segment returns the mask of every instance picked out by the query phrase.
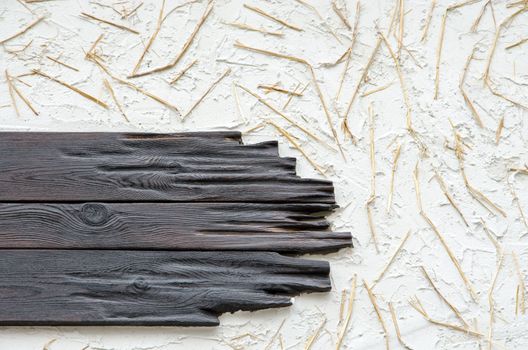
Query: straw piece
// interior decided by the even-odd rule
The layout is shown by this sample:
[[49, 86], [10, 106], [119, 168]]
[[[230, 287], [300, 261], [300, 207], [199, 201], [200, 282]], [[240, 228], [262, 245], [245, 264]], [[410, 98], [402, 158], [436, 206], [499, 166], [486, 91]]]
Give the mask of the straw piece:
[[28, 43], [21, 48], [20, 49], [12, 50], [11, 50], [4, 46], [4, 50], [9, 53], [15, 54], [16, 55], [21, 52], [23, 52], [30, 46], [33, 41], [33, 39], [31, 39]]
[[301, 4], [313, 11], [319, 19], [321, 21], [323, 25], [337, 41], [341, 44], [342, 44], [342, 42], [338, 36], [328, 23], [325, 20], [321, 15], [317, 9], [317, 8], [303, 0], [294, 0]]
[[363, 283], [366, 290], [368, 294], [370, 300], [373, 306], [379, 321], [382, 327], [384, 335], [386, 347], [387, 350], [389, 349], [389, 341], [387, 328], [385, 323], [382, 317], [381, 312], [377, 304], [376, 298], [372, 291], [367, 284], [365, 280], [363, 280]]
[[274, 91], [285, 94], [296, 96], [303, 96], [303, 94], [299, 92], [289, 90], [275, 86], [269, 85], [261, 84], [257, 86], [259, 87], [257, 88], [262, 89], [270, 91]]
[[5, 75], [7, 86], [8, 84], [8, 89], [13, 107], [18, 117], [20, 118], [20, 113], [16, 102], [15, 95], [13, 87], [13, 84], [10, 78], [10, 76], [7, 69], [5, 71]]
[[179, 113], [180, 113], [176, 106], [161, 98], [147, 91], [146, 91], [132, 83], [120, 78], [111, 72], [93, 55], [91, 57], [92, 61], [98, 65], [103, 71], [113, 79], [117, 81], [122, 84], [126, 85], [138, 92], [150, 98], [171, 109]]
[[405, 343], [402, 338], [401, 335], [400, 329], [398, 324], [397, 319], [394, 308], [392, 304], [392, 302], [388, 303], [393, 323], [397, 337], [398, 340], [400, 344], [403, 347], [408, 350], [412, 350], [412, 348]]
[[116, 105], [123, 116], [127, 122], [130, 122], [123, 108], [119, 102], [116, 96], [113, 88], [110, 83], [107, 79], [103, 79], [103, 82], [105, 86], [109, 92]]
[[[282, 108], [283, 112], [285, 110], [293, 98], [293, 95], [290, 95], [288, 99], [285, 103], [283, 107]], [[308, 83], [298, 92], [301, 94], [303, 94], [306, 89], [307, 88], [309, 84]], [[298, 84], [294, 90], [296, 93], [298, 90], [298, 89], [301, 85], [301, 83], [298, 83]]]
[[243, 111], [236, 87], [236, 84], [233, 80], [232, 85], [232, 92], [235, 102], [238, 113], [243, 121], [246, 123], [248, 122], [248, 119]]
[[503, 28], [507, 27], [517, 16], [524, 12], [528, 10], [527, 5], [512, 14], [508, 17], [500, 24], [496, 30], [495, 36], [491, 47], [489, 52], [487, 61], [483, 76], [484, 83], [489, 80], [489, 75], [490, 69], [492, 62], [496, 49], [498, 39]]
[[489, 322], [488, 339], [488, 349], [491, 350], [492, 348], [492, 337], [494, 317], [495, 305], [493, 298], [493, 293], [496, 283], [497, 278], [501, 268], [504, 256], [504, 255], [505, 254], [501, 253], [498, 264], [496, 272], [493, 278], [491, 286], [488, 294], [488, 298], [490, 314]]
[[391, 174], [390, 184], [390, 188], [388, 198], [387, 209], [387, 213], [389, 213], [391, 209], [393, 199], [394, 187], [395, 174], [396, 172], [397, 166], [401, 151], [401, 144], [398, 144], [394, 153], [394, 157], [392, 169]]
[[379, 253], [379, 249], [375, 227], [373, 220], [371, 209], [371, 205], [374, 204], [376, 197], [376, 175], [375, 152], [374, 123], [374, 115], [372, 109], [372, 104], [370, 104], [368, 109], [369, 117], [369, 126], [370, 144], [369, 142], [371, 173], [371, 192], [370, 196], [365, 205], [367, 212], [368, 222], [371, 234], [372, 239], [377, 253]]
[[409, 230], [401, 241], [397, 248], [394, 252], [389, 260], [383, 269], [378, 276], [374, 281], [372, 285], [372, 289], [374, 289], [377, 284], [383, 277], [387, 271], [394, 261], [396, 257], [410, 236], [411, 231]]
[[492, 2], [490, 1], [489, 7], [490, 7], [492, 17], [495, 29], [496, 27], [497, 29], [497, 23], [494, 7]]
[[230, 74], [231, 70], [229, 67], [221, 76], [214, 81], [211, 85], [204, 93], [191, 107], [188, 111], [188, 112], [181, 116], [183, 121], [187, 116], [191, 114], [192, 112], [203, 99], [221, 82], [226, 76]]
[[441, 29], [439, 41], [437, 49], [436, 61], [435, 70], [434, 96], [435, 101], [438, 97], [439, 86], [440, 74], [440, 69], [441, 57], [444, 39], [445, 29], [448, 12], [449, 7], [444, 13], [442, 19]]
[[526, 166], [523, 168], [510, 168], [507, 170], [511, 171], [518, 172], [516, 173], [528, 175], [528, 165], [524, 165]]
[[286, 320], [285, 318], [280, 325], [277, 330], [272, 337], [270, 341], [264, 349], [264, 350], [268, 350], [270, 349], [282, 328]]
[[90, 19], [92, 19], [115, 27], [135, 34], [139, 34], [139, 32], [133, 29], [126, 26], [97, 17], [91, 14], [85, 13], [86, 12], [81, 12], [81, 16], [82, 15]]
[[496, 144], [497, 146], [499, 143], [500, 139], [504, 125], [504, 115], [500, 120], [498, 126], [496, 130], [495, 138]]
[[518, 6], [526, 6], [527, 0], [518, 0], [520, 1], [516, 1], [512, 3], [507, 4], [506, 7], [506, 8], [510, 8]]
[[470, 293], [470, 295], [474, 301], [477, 301], [478, 297], [472, 285], [469, 280], [466, 276], [461, 267], [458, 261], [449, 247], [443, 236], [438, 229], [427, 215], [423, 208], [420, 188], [419, 177], [419, 168], [417, 163], [414, 170], [413, 177], [417, 199], [417, 202], [420, 214], [429, 225], [440, 241], [443, 247], [447, 253], [458, 272], [464, 283]]
[[431, 5], [429, 11], [427, 15], [425, 24], [421, 39], [421, 42], [424, 42], [426, 40], [432, 17], [436, 4], [436, 0], [432, 0], [431, 3]]
[[412, 112], [411, 106], [407, 91], [406, 86], [404, 82], [403, 75], [399, 61], [395, 55], [390, 45], [384, 35], [380, 31], [379, 36], [386, 46], [395, 65], [402, 92], [403, 97], [406, 108], [406, 127], [408, 132], [418, 145], [422, 154], [423, 155], [427, 154], [427, 147], [419, 137], [415, 131], [412, 126], [411, 112]]
[[25, 2], [22, 0], [18, 0], [16, 1], [32, 14], [35, 14], [33, 10], [28, 6], [27, 6], [26, 2]]
[[320, 174], [326, 177], [326, 175], [319, 165], [316, 164], [307, 154], [291, 135], [285, 130], [272, 121], [267, 119], [267, 123], [275, 127], [281, 134], [287, 138], [290, 142], [305, 158]]
[[129, 12], [124, 13], [121, 17], [123, 19], [125, 19], [129, 17], [135, 13], [136, 13], [138, 9], [144, 5], [144, 3], [142, 2], [139, 4]]
[[269, 103], [260, 96], [247, 88], [237, 83], [235, 85], [248, 93], [257, 99], [260, 103], [264, 105], [280, 116], [287, 121], [292, 125], [299, 129], [316, 141], [324, 144], [321, 139], [320, 139], [313, 133], [297, 123]]
[[499, 243], [496, 238], [491, 232], [487, 226], [485, 222], [481, 216], [480, 220], [484, 230], [487, 235], [487, 236], [494, 246], [496, 250], [497, 256], [499, 256], [502, 254], [503, 250], [502, 246]]
[[161, 29], [162, 25], [171, 13], [180, 8], [193, 3], [197, 1], [195, 0], [188, 1], [175, 7], [166, 14], [164, 16], [165, 0], [163, 0], [162, 4], [155, 29], [143, 51], [136, 64], [132, 71], [131, 76], [137, 73], [146, 54], [149, 50]]
[[276, 22], [277, 23], [294, 30], [299, 31], [303, 31], [303, 29], [288, 23], [287, 22], [276, 17], [270, 14], [259, 8], [245, 4], [243, 6], [248, 9], [264, 17]]
[[53, 339], [49, 341], [43, 346], [42, 350], [49, 350], [51, 345], [52, 344], [57, 341], [57, 339]]
[[14, 79], [19, 82], [27, 86], [28, 87], [32, 87], [32, 85], [27, 83], [28, 82], [23, 81], [20, 77], [12, 77], [10, 78]]
[[356, 4], [356, 10], [353, 30], [352, 31], [352, 40], [350, 45], [346, 53], [346, 62], [342, 73], [340, 78], [338, 90], [336, 95], [334, 99], [334, 104], [335, 102], [336, 106], [341, 94], [343, 84], [349, 67], [352, 55], [353, 50], [355, 45], [358, 33], [358, 28], [361, 11], [360, 1], [358, 0]]
[[478, 338], [483, 337], [482, 333], [468, 329], [459, 326], [439, 321], [431, 318], [424, 308], [417, 296], [414, 296], [409, 302], [409, 304], [429, 322], [435, 325], [448, 328], [454, 330], [470, 335], [474, 336]]
[[181, 50], [173, 60], [169, 63], [163, 66], [158, 67], [147, 71], [141, 72], [137, 72], [129, 76], [129, 78], [141, 77], [149, 74], [161, 72], [167, 70], [176, 66], [187, 51], [191, 45], [195, 37], [203, 25], [210, 14], [213, 8], [213, 3], [214, 2], [210, 1], [204, 12], [198, 22], [193, 31], [187, 40], [184, 44]]
[[519, 282], [517, 289], [518, 289], [517, 294], [518, 296], [520, 293], [520, 298], [516, 303], [516, 315], [518, 310], [517, 306], [518, 308], [519, 304], [522, 314], [525, 314], [526, 310], [526, 303], [525, 299], [526, 293], [526, 288], [524, 280], [524, 277], [520, 268], [520, 265], [519, 260], [517, 254], [513, 251], [512, 250], [512, 255], [516, 272], [518, 277]]
[[435, 284], [430, 276], [426, 270], [423, 266], [419, 266], [424, 276], [432, 287], [433, 289], [439, 297], [445, 304], [449, 306], [449, 307], [460, 321], [461, 321], [465, 328], [469, 329], [470, 328], [469, 324], [465, 321], [460, 312], [452, 303], [447, 300], [445, 296], [441, 293], [439, 289]]
[[265, 125], [264, 123], [260, 123], [255, 126], [251, 128], [241, 132], [243, 133], [241, 134], [248, 134], [260, 129], [264, 127]]
[[100, 34], [96, 40], [94, 42], [90, 48], [86, 53], [85, 55], [85, 59], [90, 59], [90, 57], [95, 53], [93, 53], [95, 49], [98, 44], [102, 39], [103, 38], [103, 34]]
[[261, 49], [248, 46], [237, 41], [234, 45], [236, 47], [274, 57], [286, 59], [291, 61], [300, 63], [306, 66], [309, 70], [311, 74], [312, 79], [320, 100], [333, 136], [335, 140], [341, 154], [344, 160], [346, 161], [345, 155], [333, 124], [321, 90], [318, 83], [313, 66], [307, 61], [303, 59], [296, 57]]
[[228, 25], [245, 30], [257, 32], [268, 35], [283, 37], [281, 36], [285, 35], [281, 32], [274, 31], [270, 31], [260, 28], [254, 27], [244, 23], [234, 22], [229, 22], [231, 23], [222, 22], [227, 25]]
[[365, 97], [370, 95], [384, 90], [388, 88], [393, 85], [393, 82], [387, 84], [373, 89], [365, 92], [361, 95], [361, 97]]
[[356, 285], [357, 277], [358, 276], [354, 275], [351, 286], [349, 297], [347, 312], [345, 320], [345, 322], [342, 327], [341, 331], [339, 334], [336, 345], [336, 350], [340, 349], [345, 336], [347, 332], [350, 321], [352, 316], [355, 297], [356, 291]]
[[447, 7], [442, 18], [442, 21], [436, 58], [435, 75], [435, 87], [434, 100], [438, 99], [439, 87], [441, 58], [444, 40], [445, 29], [446, 25], [447, 18], [450, 12], [455, 9], [481, 1], [482, 0], [469, 0], [461, 3], [455, 4]]
[[65, 87], [90, 100], [96, 103], [102, 107], [106, 109], [108, 109], [108, 105], [95, 97], [69, 84], [51, 76], [39, 70], [33, 69], [32, 71], [36, 74], [49, 79], [64, 86]]
[[459, 88], [466, 104], [469, 108], [471, 112], [473, 117], [477, 123], [480, 127], [484, 127], [481, 119], [476, 109], [465, 91], [464, 86], [468, 70], [471, 62], [474, 58], [474, 55], [476, 50], [476, 46], [475, 46], [466, 61], [459, 84]]
[[23, 101], [27, 106], [36, 116], [39, 114], [33, 106], [32, 106], [30, 102], [21, 92], [12, 81], [11, 84], [11, 85], [13, 89], [16, 93]]
[[163, 14], [165, 6], [165, 0], [163, 0], [161, 5], [156, 27], [148, 42], [133, 69], [131, 75], [135, 74], [139, 69], [144, 58], [146, 54], [150, 48], [158, 34], [161, 29], [161, 28], [163, 21]]
[[370, 204], [373, 202], [369, 200], [369, 201], [366, 202], [365, 207], [367, 211], [367, 217], [370, 230], [372, 239], [373, 240], [377, 255], [380, 251], [379, 249], [376, 231], [374, 221], [373, 223], [373, 219], [372, 210]]
[[341, 299], [339, 311], [339, 320], [338, 324], [339, 326], [342, 322], [343, 320], [345, 305], [347, 293], [346, 295], [346, 289], [343, 289], [341, 295]]
[[462, 88], [461, 92], [465, 102], [468, 106], [473, 116], [477, 123], [480, 127], [484, 127], [484, 126], [480, 117], [473, 104], [467, 95], [467, 94]]
[[171, 85], [172, 85], [178, 81], [181, 77], [185, 75], [186, 72], [196, 64], [198, 60], [196, 58], [178, 73], [176, 75], [169, 83]]
[[319, 326], [306, 342], [304, 350], [310, 350], [317, 339], [321, 331], [325, 325], [327, 321], [327, 320], [325, 317]]
[[338, 65], [344, 62], [348, 55], [349, 51], [348, 47], [339, 58], [334, 62], [325, 62], [320, 64], [321, 67], [330, 68]]
[[403, 43], [404, 27], [404, 18], [405, 14], [404, 9], [404, 0], [399, 0], [399, 36], [397, 42], [398, 40], [398, 54], [397, 56], [399, 61], [401, 55], [401, 51]]
[[519, 307], [519, 301], [520, 287], [522, 287], [518, 284], [516, 288], [515, 299], [515, 313], [516, 317], [518, 315]]
[[525, 38], [513, 44], [508, 46], [504, 49], [509, 50], [511, 49], [519, 46], [527, 42], [528, 42], [528, 38]]
[[53, 61], [65, 67], [75, 71], [79, 72], [79, 69], [76, 68], [63, 62], [62, 62], [56, 58], [54, 58], [50, 56], [45, 56], [52, 61]]
[[488, 0], [482, 7], [480, 12], [473, 24], [471, 28], [471, 32], [474, 33], [477, 31], [478, 27], [483, 16], [487, 7], [487, 6], [491, 4], [491, 0]]
[[375, 46], [359, 79], [353, 92], [347, 107], [345, 114], [344, 113], [345, 120], [347, 120], [351, 110], [351, 108], [359, 92], [360, 87], [365, 80], [367, 76], [370, 66], [372, 65], [377, 53], [378, 52], [382, 42], [381, 35], [377, 41]]
[[[189, 0], [176, 6], [166, 13], [163, 18], [162, 22], [164, 22], [172, 13], [181, 8], [194, 3], [199, 3], [202, 1], [200, 0]], [[211, 3], [215, 0], [209, 0], [208, 3]]]
[[351, 31], [352, 27], [349, 22], [345, 15], [343, 13], [339, 8], [337, 5], [336, 0], [332, 0], [332, 8], [333, 10], [347, 28]]
[[5, 39], [1, 40], [0, 41], [0, 45], [2, 45], [11, 40], [23, 34], [36, 25], [41, 22], [44, 18], [45, 17], [39, 17], [28, 25], [18, 32]]
[[488, 88], [492, 94], [505, 100], [518, 107], [528, 110], [528, 105], [525, 105], [508, 97], [501, 93], [500, 93], [494, 89], [491, 85], [489, 78], [486, 82], [485, 80], [485, 84]]
[[393, 28], [395, 28], [396, 18], [396, 14], [399, 13], [399, 0], [396, 0], [395, 2], [395, 6], [394, 6], [388, 28], [387, 33], [388, 37], [393, 31]]
[[453, 130], [455, 142], [455, 154], [459, 162], [459, 167], [466, 187], [471, 195], [475, 199], [485, 208], [491, 213], [493, 213], [492, 209], [500, 213], [502, 216], [507, 217], [506, 212], [494, 203], [486, 196], [481, 192], [471, 185], [469, 181], [465, 172], [464, 160], [463, 153], [463, 143], [461, 137], [458, 132], [457, 132], [453, 123], [449, 120]]
[[435, 177], [441, 188], [443, 192], [445, 197], [447, 198], [449, 202], [460, 216], [467, 228], [469, 225], [467, 221], [458, 206], [455, 202], [454, 199], [448, 190], [446, 184], [444, 180], [439, 174], [439, 173], [435, 171]]

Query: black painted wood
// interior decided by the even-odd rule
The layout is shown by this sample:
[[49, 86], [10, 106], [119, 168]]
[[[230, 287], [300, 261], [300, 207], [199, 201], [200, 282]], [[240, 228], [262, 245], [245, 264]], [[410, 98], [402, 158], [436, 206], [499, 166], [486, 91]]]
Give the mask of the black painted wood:
[[307, 253], [335, 251], [350, 245], [351, 234], [343, 232], [327, 232], [328, 222], [321, 216], [333, 207], [325, 204], [222, 203], [93, 203], [75, 204], [53, 203], [0, 203], [0, 248], [91, 249], [143, 249], [176, 250], [263, 250], [294, 253]]
[[110, 133], [0, 133], [1, 164], [0, 181], [0, 201], [66, 202], [87, 201], [111, 201], [236, 202], [272, 202], [335, 203], [332, 183], [328, 181], [300, 178], [294, 174], [295, 162], [292, 158], [278, 158], [277, 142], [267, 142], [254, 145], [241, 145], [232, 133], [211, 137], [212, 133], [194, 135], [190, 134], [152, 135]]
[[243, 310], [255, 310], [288, 306], [291, 302], [290, 297], [303, 292], [318, 292], [330, 290], [329, 267], [327, 262], [291, 258], [268, 252], [190, 252], [142, 251], [0, 250], [0, 325], [162, 325], [213, 326], [219, 323], [217, 316], [222, 313]]
[[329, 291], [329, 263], [283, 256], [277, 253], [297, 254], [335, 251], [352, 245], [350, 233], [330, 231], [325, 216], [336, 207], [332, 183], [326, 180], [302, 179], [295, 174], [295, 158], [280, 158], [276, 141], [244, 146], [239, 132], [215, 132], [156, 134], [124, 133], [0, 133], [0, 303], [0, 325], [163, 325], [210, 326], [218, 324], [218, 315], [225, 312], [290, 306], [290, 297], [299, 293]]

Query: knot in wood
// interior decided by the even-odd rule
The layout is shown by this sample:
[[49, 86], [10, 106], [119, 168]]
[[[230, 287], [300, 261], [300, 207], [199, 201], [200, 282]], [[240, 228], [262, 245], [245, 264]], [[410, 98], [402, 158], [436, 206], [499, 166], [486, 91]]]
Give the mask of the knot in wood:
[[134, 289], [138, 290], [139, 291], [145, 291], [151, 288], [148, 282], [145, 278], [141, 277], [139, 277], [134, 280], [133, 285]]
[[88, 203], [83, 205], [80, 211], [80, 217], [83, 222], [89, 225], [98, 226], [103, 224], [107, 221], [108, 217], [108, 211], [106, 207], [102, 204], [94, 203]]

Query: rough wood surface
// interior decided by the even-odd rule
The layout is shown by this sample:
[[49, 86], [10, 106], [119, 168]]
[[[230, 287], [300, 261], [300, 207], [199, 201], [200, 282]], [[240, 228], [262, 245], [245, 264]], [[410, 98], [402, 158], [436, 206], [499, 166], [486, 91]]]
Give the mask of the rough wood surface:
[[332, 209], [332, 205], [322, 204], [219, 203], [93, 203], [75, 204], [53, 203], [0, 203], [0, 248], [115, 249], [207, 250], [264, 250], [297, 253], [327, 252], [350, 246], [351, 234], [327, 232], [329, 225], [322, 215]]
[[222, 313], [243, 310], [254, 310], [287, 306], [291, 304], [290, 296], [305, 292], [330, 291], [329, 266], [327, 262], [291, 258], [268, 252], [201, 252], [46, 250], [2, 250], [0, 262], [0, 325], [164, 325], [213, 326], [219, 323], [217, 316]]
[[304, 179], [295, 175], [295, 160], [290, 158], [279, 158], [276, 142], [267, 142], [254, 145], [240, 145], [240, 135], [235, 133], [167, 134], [79, 133], [0, 133], [0, 157], [2, 168], [0, 175], [0, 201], [7, 202], [29, 201], [38, 202], [118, 201], [229, 202], [312, 202], [333, 204], [335, 202], [332, 183], [326, 180]]
[[164, 325], [209, 326], [218, 324], [218, 315], [224, 312], [281, 307], [291, 304], [290, 297], [299, 293], [329, 291], [329, 263], [283, 256], [277, 253], [295, 254], [336, 251], [352, 245], [350, 232], [329, 232], [329, 224], [324, 216], [336, 207], [332, 183], [324, 180], [302, 179], [295, 174], [295, 158], [280, 158], [276, 141], [244, 146], [238, 132], [159, 134], [113, 133], [0, 133], [0, 325]]

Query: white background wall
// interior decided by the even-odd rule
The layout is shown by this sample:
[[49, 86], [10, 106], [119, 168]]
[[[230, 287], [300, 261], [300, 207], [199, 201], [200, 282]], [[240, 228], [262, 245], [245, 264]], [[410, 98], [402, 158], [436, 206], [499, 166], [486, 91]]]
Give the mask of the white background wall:
[[[123, 77], [130, 72], [156, 25], [161, 1], [146, 1], [136, 14], [123, 21], [116, 12], [95, 2], [131, 10], [139, 1], [46, 1], [26, 5], [34, 14], [14, 0], [0, 3], [0, 41], [41, 15], [46, 20], [0, 48], [0, 66], [12, 75], [26, 74], [36, 67], [110, 103], [108, 111], [56, 83], [40, 77], [26, 76], [14, 82], [39, 113], [37, 117], [18, 99], [19, 117], [12, 107], [4, 77], [0, 82], [0, 126], [1, 130], [98, 131], [138, 131], [159, 132], [236, 129], [244, 131], [260, 123], [263, 118], [271, 118], [298, 137], [302, 146], [314, 161], [326, 169], [328, 178], [334, 181], [339, 209], [330, 218], [334, 230], [351, 230], [356, 248], [314, 258], [331, 260], [334, 288], [331, 293], [296, 297], [293, 307], [252, 313], [242, 312], [221, 316], [221, 327], [208, 329], [176, 328], [126, 328], [56, 327], [0, 328], [0, 349], [41, 349], [49, 340], [56, 339], [48, 350], [93, 349], [264, 349], [284, 319], [281, 335], [286, 349], [300, 349], [325, 317], [328, 321], [312, 349], [333, 349], [336, 343], [342, 290], [349, 289], [353, 274], [371, 283], [387, 262], [406, 232], [411, 229], [411, 236], [375, 291], [389, 334], [391, 348], [399, 348], [387, 303], [393, 301], [404, 340], [414, 349], [486, 349], [489, 323], [488, 293], [497, 264], [497, 253], [479, 221], [483, 218], [506, 252], [493, 295], [497, 309], [493, 333], [494, 349], [522, 349], [528, 347], [528, 316], [515, 314], [515, 293], [518, 283], [511, 252], [517, 253], [526, 284], [528, 232], [507, 182], [512, 182], [523, 209], [528, 214], [528, 175], [508, 173], [508, 169], [528, 163], [527, 110], [491, 93], [481, 80], [498, 24], [521, 7], [506, 7], [515, 1], [494, 0], [485, 10], [476, 32], [470, 31], [486, 0], [448, 12], [440, 71], [439, 99], [434, 99], [435, 63], [443, 12], [455, 1], [438, 1], [425, 42], [421, 38], [430, 4], [429, 0], [404, 0], [403, 43], [400, 60], [411, 103], [413, 126], [429, 149], [429, 157], [421, 157], [416, 144], [405, 129], [405, 107], [395, 67], [387, 49], [381, 46], [349, 115], [350, 128], [358, 138], [357, 146], [345, 139], [332, 103], [344, 65], [330, 66], [349, 47], [351, 33], [333, 12], [329, 1], [305, 0], [314, 5], [342, 42], [336, 41], [312, 10], [296, 1], [247, 1], [303, 28], [302, 33], [285, 28], [243, 8], [244, 1], [217, 0], [212, 13], [177, 68], [133, 80], [137, 85], [170, 101], [185, 112], [228, 66], [233, 70], [182, 123], [178, 114], [119, 83], [111, 82], [131, 122], [126, 122], [103, 86], [103, 73], [83, 55], [100, 33], [106, 34], [96, 50], [113, 72]], [[309, 84], [301, 98], [294, 97], [284, 113], [333, 144], [328, 124], [308, 71], [303, 65], [234, 48], [234, 41], [307, 59], [314, 67], [346, 154], [346, 163], [339, 154], [311, 140], [243, 91], [237, 91], [245, 121], [237, 110], [231, 83], [238, 82], [257, 92], [257, 84], [278, 84], [292, 90], [298, 84]], [[508, 50], [504, 48], [528, 36], [528, 13], [521, 14], [500, 32], [489, 75], [497, 91], [509, 98], [528, 106], [528, 43]], [[358, 39], [337, 106], [342, 115], [376, 42], [376, 23], [385, 33], [395, 1], [362, 1]], [[162, 65], [173, 59], [193, 29], [207, 3], [199, 1], [170, 15], [144, 62], [144, 68]], [[359, 282], [352, 319], [342, 349], [385, 349], [381, 328], [363, 285]], [[418, 268], [425, 265], [446, 297], [460, 310], [466, 320], [484, 334], [483, 340], [429, 323], [407, 304], [410, 297], [417, 294], [432, 318], [455, 324], [459, 321], [434, 293]], [[419, 216], [411, 171], [419, 161], [424, 206], [479, 294], [478, 302], [473, 302], [457, 271], [429, 225]], [[453, 150], [453, 135], [449, 117], [471, 149], [466, 149], [466, 172], [471, 183], [507, 213], [507, 218], [484, 209], [466, 190]], [[368, 226], [365, 204], [370, 194], [369, 130], [367, 109], [371, 103], [375, 116], [376, 199], [373, 208], [373, 216], [381, 251], [376, 254]], [[246, 144], [279, 138], [281, 155], [298, 157], [298, 173], [305, 177], [322, 177], [270, 126], [245, 135]], [[482, 128], [476, 124], [457, 87], [466, 59], [476, 44], [476, 54], [467, 74], [466, 90], [484, 124]], [[393, 151], [401, 143], [401, 158], [397, 169], [392, 212], [386, 212]], [[434, 175], [434, 168], [442, 175], [469, 224], [468, 228], [443, 195]], [[274, 37], [239, 29], [223, 24], [233, 20], [284, 32], [283, 37]], [[138, 35], [79, 17], [83, 11], [133, 27]], [[173, 87], [166, 82], [195, 58], [199, 62]], [[258, 92], [276, 106], [283, 106], [288, 96]], [[356, 0], [346, 0], [347, 16], [353, 24]], [[47, 54], [80, 69], [77, 73], [47, 59]], [[495, 145], [495, 134], [500, 118], [504, 117], [504, 127], [499, 144]], [[392, 83], [388, 89], [365, 97], [360, 96], [366, 91]], [[183, 2], [167, 0], [167, 10]], [[389, 41], [396, 52], [398, 42], [392, 34]], [[279, 338], [268, 348], [280, 349]], [[24, 51], [9, 54], [31, 42]], [[248, 333], [255, 337], [233, 338]]]

